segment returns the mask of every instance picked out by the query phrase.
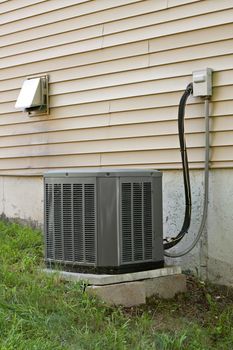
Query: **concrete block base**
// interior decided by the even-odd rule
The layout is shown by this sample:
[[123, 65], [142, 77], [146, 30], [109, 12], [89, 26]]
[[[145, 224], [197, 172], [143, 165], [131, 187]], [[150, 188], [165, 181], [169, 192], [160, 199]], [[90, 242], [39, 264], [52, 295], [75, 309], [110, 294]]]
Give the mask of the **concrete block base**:
[[87, 284], [86, 291], [88, 294], [96, 296], [105, 302], [110, 305], [121, 305], [127, 307], [129, 307], [146, 303], [146, 298], [156, 295], [161, 298], [172, 298], [177, 294], [186, 291], [186, 276], [181, 273], [181, 268], [177, 266], [168, 266], [163, 268], [154, 270], [143, 271], [132, 273], [113, 275], [99, 275], [79, 273], [75, 273], [63, 271], [55, 271], [50, 269], [46, 269], [45, 272], [50, 273], [58, 273], [62, 279], [73, 281], [83, 281]]
[[146, 296], [145, 287], [143, 282], [130, 282], [124, 283], [109, 285], [99, 286], [89, 286], [86, 290], [88, 294], [96, 296], [101, 299], [105, 302], [110, 305], [121, 305], [126, 307], [130, 307], [136, 305], [145, 304], [146, 300]]
[[154, 295], [156, 295], [161, 298], [166, 299], [173, 298], [176, 294], [186, 292], [187, 288], [186, 283], [186, 276], [183, 274], [178, 274], [180, 275], [176, 275], [166, 276], [158, 278], [148, 279], [144, 281], [146, 297], [150, 297]]
[[146, 303], [146, 298], [156, 295], [161, 298], [166, 299], [173, 298], [176, 294], [181, 293], [186, 291], [186, 277], [183, 273], [178, 275], [174, 275], [159, 277], [152, 278], [140, 281], [133, 282], [119, 283], [109, 285], [97, 286], [88, 286], [86, 290], [88, 294], [97, 296], [105, 302], [110, 305], [121, 305], [127, 307], [129, 307]]
[[115, 274], [97, 274], [81, 273], [64, 271], [49, 269], [43, 270], [47, 273], [55, 273], [59, 274], [61, 278], [65, 280], [74, 281], [83, 281], [87, 283], [85, 284], [92, 285], [108, 285], [135, 281], [144, 280], [166, 276], [179, 275], [181, 274], [181, 268], [178, 266], [168, 266], [158, 269], [142, 271], [129, 273]]

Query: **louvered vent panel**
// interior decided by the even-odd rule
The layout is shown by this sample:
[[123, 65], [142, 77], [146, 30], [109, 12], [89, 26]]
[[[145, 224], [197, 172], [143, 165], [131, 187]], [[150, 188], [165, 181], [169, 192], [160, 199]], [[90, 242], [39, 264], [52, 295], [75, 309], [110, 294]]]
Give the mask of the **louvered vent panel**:
[[85, 213], [85, 255], [86, 261], [90, 263], [94, 263], [95, 261], [95, 230], [96, 232], [95, 225], [96, 220], [95, 215], [96, 208], [95, 201], [95, 188], [94, 184], [84, 184], [84, 189], [85, 203], [84, 207]]
[[54, 231], [53, 222], [54, 224], [53, 218], [54, 214], [53, 213], [53, 185], [51, 184], [46, 184], [46, 197], [45, 195], [46, 201], [45, 206], [46, 226], [46, 252], [47, 258], [54, 259]]
[[47, 258], [56, 261], [60, 261], [72, 263], [95, 263], [96, 259], [96, 215], [95, 192], [95, 184], [80, 183], [76, 184], [63, 183], [57, 184], [46, 184], [45, 190], [46, 206], [46, 232]]
[[73, 237], [72, 230], [73, 226], [72, 221], [72, 191], [71, 184], [63, 184], [63, 203], [62, 207], [63, 211], [63, 234], [64, 254], [64, 260], [67, 261], [73, 261]]
[[58, 260], [63, 260], [63, 248], [62, 227], [62, 189], [61, 184], [54, 184], [54, 245], [55, 259]]
[[122, 219], [122, 261], [125, 262], [132, 261], [132, 223], [131, 218], [132, 218], [131, 197], [131, 183], [122, 183], [122, 198], [121, 196], [122, 204], [121, 202], [122, 209], [121, 213]]
[[142, 192], [142, 183], [133, 183], [133, 228], [134, 236], [133, 234], [134, 242], [134, 261], [139, 261], [143, 259], [143, 218], [142, 213], [143, 213]]
[[73, 204], [74, 236], [74, 255], [75, 261], [84, 262], [84, 213], [83, 202], [84, 198], [83, 193], [83, 185], [81, 184], [74, 184], [73, 187]]
[[152, 260], [152, 207], [151, 184], [150, 182], [129, 182], [121, 184], [121, 213], [122, 257], [122, 263], [138, 262]]
[[144, 209], [143, 213], [144, 231], [144, 245], [145, 259], [148, 260], [152, 259], [152, 243], [153, 245], [152, 236], [152, 206], [151, 187], [151, 183], [149, 182], [144, 182], [143, 185], [143, 205]]

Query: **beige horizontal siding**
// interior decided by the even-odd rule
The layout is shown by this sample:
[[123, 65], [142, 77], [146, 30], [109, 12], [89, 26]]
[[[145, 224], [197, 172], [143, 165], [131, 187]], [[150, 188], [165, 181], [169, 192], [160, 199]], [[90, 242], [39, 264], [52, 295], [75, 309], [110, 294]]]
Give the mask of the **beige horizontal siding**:
[[[129, 84], [134, 87], [143, 85], [144, 87], [148, 87], [150, 93], [161, 93], [167, 91], [167, 90], [172, 91], [182, 90], [184, 85], [189, 78], [190, 80], [190, 75], [182, 73], [179, 74], [179, 71], [168, 72], [164, 67], [163, 79], [159, 79], [159, 71], [156, 66], [150, 68], [118, 73], [104, 75], [95, 77], [79, 79], [74, 79], [57, 83], [50, 83], [50, 96], [74, 93], [75, 92], [88, 91], [120, 86], [129, 86]], [[226, 71], [215, 72], [213, 83], [214, 87], [222, 85], [232, 85], [233, 81], [233, 70], [227, 70], [225, 65]], [[17, 98], [19, 91], [18, 89], [8, 91], [0, 92], [0, 104], [9, 101], [14, 102]], [[150, 89], [151, 84], [152, 88]]]
[[[20, 5], [18, 0], [13, 0], [9, 1], [7, 0], [4, 0], [0, 1], [0, 12], [1, 14], [14, 11], [14, 10], [18, 10], [32, 5], [32, 1], [30, 0], [20, 0]], [[47, 0], [34, 0], [33, 3], [34, 4], [42, 3], [46, 1]], [[9, 3], [6, 3], [7, 2]]]
[[[120, 135], [120, 138], [114, 137], [114, 139], [109, 139], [108, 135], [106, 139], [82, 141], [64, 142], [51, 143], [51, 139], [47, 138], [47, 143], [34, 145], [8, 147], [0, 148], [0, 159], [26, 157], [47, 156], [48, 154], [51, 156], [57, 156], [69, 154], [92, 154], [99, 153], [103, 154], [107, 150], [110, 152], [145, 151], [150, 150], [169, 150], [178, 149], [178, 144], [177, 135], [173, 133], [160, 136], [153, 136], [147, 135], [143, 137], [134, 137], [129, 133], [124, 139], [124, 135]], [[212, 136], [212, 150], [214, 150], [212, 158], [214, 162], [216, 156], [215, 151], [217, 155], [216, 147], [231, 147], [228, 149], [232, 150], [231, 146], [233, 135], [233, 131], [228, 131], [220, 132], [220, 131]], [[198, 133], [187, 134], [187, 146], [191, 149], [204, 148], [204, 132]]]
[[[15, 32], [42, 26], [50, 23], [54, 23], [66, 20], [70, 18], [82, 16], [108, 9], [137, 2], [143, 0], [116, 0], [112, 1], [106, 0], [79, 0], [65, 0], [67, 1], [59, 0], [48, 0], [48, 7], [53, 6], [49, 9], [53, 12], [51, 17], [50, 12], [43, 14], [43, 10], [39, 11], [38, 15], [31, 17], [29, 13], [27, 18], [24, 17], [20, 20], [17, 16], [12, 18], [2, 26], [2, 35]], [[58, 2], [61, 6], [59, 8]], [[32, 2], [31, 2], [33, 7], [33, 0]], [[83, 4], [79, 2], [84, 2]]]
[[[192, 19], [188, 18], [179, 20], [172, 23], [164, 23], [131, 30], [114, 34], [106, 35], [102, 35], [101, 37], [93, 38], [81, 41], [64, 44], [59, 46], [59, 50], [57, 50], [53, 47], [41, 50], [28, 52], [11, 56], [0, 58], [0, 67], [10, 67], [23, 64], [57, 58], [82, 52], [92, 51], [104, 48], [116, 46], [150, 39], [154, 37], [159, 37], [169, 35], [173, 35], [181, 32], [194, 30], [206, 27], [206, 23], [211, 17], [211, 26], [214, 26], [227, 23], [232, 23], [233, 13], [233, 9], [231, 9], [215, 13], [192, 17]], [[33, 50], [33, 45], [31, 45], [31, 50]]]
[[[146, 2], [142, 1], [127, 5], [126, 3], [124, 7], [115, 7], [101, 11], [103, 7], [99, 7], [99, 12], [95, 11], [84, 16], [73, 7], [74, 12], [72, 18], [68, 12], [68, 18], [62, 21], [59, 15], [57, 23], [54, 17], [52, 23], [43, 25], [43, 33], [41, 33], [40, 26], [35, 27], [24, 28], [19, 31], [15, 31], [4, 36], [0, 46], [4, 46], [9, 45], [9, 38], [13, 45], [17, 43], [24, 43], [26, 42], [47, 37], [46, 42], [55, 37], [60, 35], [63, 36], [70, 33], [78, 32], [78, 30], [86, 29], [98, 25], [114, 20], [118, 20], [130, 16], [135, 16], [149, 12], [159, 10], [165, 6], [164, 1], [158, 1], [150, 0]], [[75, 39], [70, 35], [68, 41], [74, 41]], [[80, 6], [76, 7], [80, 10]], [[12, 31], [12, 27], [8, 29]], [[99, 0], [98, 4], [101, 4]], [[111, 5], [114, 5], [113, 1]]]
[[[174, 21], [184, 17], [184, 14], [178, 8], [171, 11], [162, 11], [142, 14], [122, 20], [122, 19], [110, 23], [108, 16], [105, 18], [108, 22], [104, 24], [102, 16], [98, 14], [94, 14], [98, 19], [101, 24], [94, 26], [91, 18], [90, 21], [91, 26], [89, 27], [80, 28], [80, 22], [77, 27], [77, 19], [76, 22], [75, 30], [63, 32], [61, 32], [61, 23], [59, 26], [58, 33], [51, 35], [51, 31], [49, 31], [45, 41], [44, 30], [42, 38], [41, 31], [38, 39], [29, 39], [27, 36], [27, 32], [24, 32], [24, 36], [19, 44], [14, 44], [16, 38], [12, 35], [11, 37], [12, 43], [13, 44], [9, 45], [9, 38], [5, 36], [6, 46], [4, 44], [4, 40], [1, 40], [0, 56], [5, 57], [21, 53], [35, 51], [46, 48], [59, 46], [64, 44], [67, 45], [68, 43], [81, 41], [95, 37], [99, 37], [104, 35], [103, 45], [105, 45], [106, 40], [106, 36], [115, 33], [124, 32], [125, 36], [129, 34], [135, 35], [135, 32], [131, 30], [136, 28], [138, 34], [142, 35], [142, 39], [148, 38], [148, 29], [151, 30], [150, 24], [154, 29], [154, 24], [162, 23], [163, 24], [168, 23], [172, 26]], [[232, 6], [228, 0], [224, 0], [220, 3], [215, 1], [202, 3], [197, 3], [195, 9], [192, 4], [191, 13], [190, 13], [188, 4], [186, 11], [186, 18], [193, 17], [202, 14], [204, 10], [209, 13], [225, 9], [232, 8]], [[155, 11], [157, 6], [161, 10], [161, 3], [154, 1], [150, 7]], [[140, 41], [140, 36], [136, 35], [136, 39]], [[145, 6], [143, 6], [143, 12], [145, 12]], [[141, 2], [137, 5], [143, 5]], [[67, 26], [64, 22], [64, 24], [67, 29]], [[161, 36], [161, 31], [158, 32]], [[112, 37], [109, 37], [110, 42]], [[144, 30], [148, 27], [147, 31]]]
[[[23, 37], [23, 32], [27, 31], [28, 39], [31, 40], [41, 36], [42, 35], [50, 35], [91, 26], [96, 24], [110, 22], [157, 11], [181, 5], [185, 2], [179, 0], [173, 3], [166, 0], [116, 0], [112, 1], [106, 0], [89, 0], [89, 4], [79, 4], [82, 2], [88, 2], [88, 0], [80, 1], [75, 1], [73, 6], [71, 7], [72, 2], [59, 0], [60, 6], [53, 10], [52, 16], [47, 16], [39, 15], [20, 20], [20, 26], [15, 16], [11, 18], [11, 21], [5, 24], [2, 28], [1, 35], [16, 34], [15, 42], [26, 40], [25, 35]], [[49, 0], [47, 5], [50, 9], [51, 13], [51, 3], [56, 3], [58, 6], [58, 0], [53, 1]], [[186, 0], [186, 4], [202, 1], [203, 0]], [[39, 32], [38, 27], [40, 27], [43, 26], [43, 33]], [[41, 13], [46, 11], [41, 10]]]
[[[1, 168], [4, 170], [10, 170], [29, 169], [33, 168], [42, 169], [73, 167], [88, 167], [97, 166], [95, 167], [103, 166], [105, 167], [125, 165], [153, 164], [157, 164], [156, 168], [162, 168], [166, 163], [180, 165], [180, 153], [175, 149], [166, 149], [162, 150], [157, 150], [113, 152], [108, 152], [100, 154], [96, 153], [92, 154], [83, 154], [55, 155], [24, 157], [15, 158], [13, 162], [11, 158], [6, 158], [1, 160]], [[215, 162], [224, 162], [231, 161], [232, 163], [231, 156], [233, 149], [233, 146], [219, 147], [211, 151], [215, 156]], [[191, 163], [196, 163], [200, 164], [204, 162], [204, 148], [197, 148], [193, 149], [191, 148], [189, 152], [189, 159]]]
[[[16, 123], [6, 124], [10, 117], [8, 115], [5, 120], [5, 125], [1, 125], [2, 137], [10, 135], [16, 136], [40, 133], [50, 133], [54, 131], [92, 129], [90, 128], [108, 127], [117, 125], [140, 124], [155, 122], [158, 123], [178, 120], [177, 119], [177, 106], [171, 106], [167, 107], [142, 109], [118, 112], [101, 114], [89, 114], [76, 117], [77, 112], [75, 106], [73, 110], [64, 108], [54, 110], [56, 115], [58, 115], [58, 111], [65, 113], [62, 118], [58, 119], [51, 117], [48, 121], [46, 117], [42, 120], [36, 122], [26, 119]], [[219, 119], [221, 125], [221, 118], [227, 117], [232, 115], [233, 105], [232, 100], [227, 101], [215, 102], [211, 109], [211, 113], [213, 120]], [[196, 104], [189, 104], [186, 109], [187, 114], [186, 119], [188, 124], [189, 119], [196, 119], [201, 117], [203, 113], [203, 105], [195, 103]], [[227, 129], [230, 125], [224, 125], [223, 128]], [[65, 117], [69, 114], [69, 118]]]
[[[147, 93], [142, 89], [147, 89], [150, 94], [177, 91], [183, 89], [184, 84], [186, 84], [188, 79], [190, 79], [190, 75], [183, 74], [176, 71], [172, 73], [168, 72], [164, 69], [163, 80], [159, 79], [157, 66], [150, 68], [115, 74], [111, 74], [89, 78], [71, 80], [54, 84], [55, 83], [50, 83], [50, 96], [62, 95], [77, 92], [91, 91], [94, 90], [96, 96], [98, 88], [101, 94], [104, 89], [109, 91], [114, 98], [113, 90], [108, 89], [111, 87], [121, 87], [125, 86], [126, 90], [129, 91], [131, 86], [134, 90], [135, 95], [137, 95], [137, 90], [145, 95]], [[233, 70], [225, 70], [227, 71], [215, 72], [213, 82], [213, 87], [232, 85], [233, 83]], [[15, 102], [17, 98], [19, 91], [18, 89], [8, 91], [0, 92], [0, 104], [9, 101]], [[166, 78], [167, 75], [171, 76], [174, 75], [174, 78]], [[178, 72], [179, 77], [176, 76]]]
[[[189, 81], [193, 70], [209, 67], [214, 69], [211, 111], [211, 167], [233, 167], [233, 0], [213, 1], [157, 0], [117, 0], [113, 2], [105, 0], [32, 1], [26, 0], [20, 2], [13, 0], [9, 2], [0, 2], [1, 19], [0, 50], [0, 174], [38, 175], [49, 169], [89, 167], [151, 167], [161, 169], [180, 168], [181, 164], [177, 132], [177, 107], [182, 92]], [[24, 113], [16, 111], [14, 107], [22, 82], [26, 77], [46, 73], [50, 74], [50, 116], [29, 117]], [[191, 168], [202, 168], [204, 161], [204, 131], [203, 104], [201, 99], [190, 98], [186, 110], [187, 143]]]
[[[78, 93], [68, 94], [51, 97], [51, 104], [52, 109], [55, 107], [62, 107], [69, 104], [69, 106], [74, 105], [78, 108], [77, 115], [99, 114], [117, 112], [127, 110], [133, 110], [137, 109], [172, 106], [176, 105], [179, 100], [182, 89], [177, 92], [171, 92], [167, 91], [155, 94], [148, 92], [150, 86], [146, 86], [142, 89], [140, 84], [136, 85], [132, 84], [131, 86], [116, 87], [113, 89], [102, 89], [91, 91], [87, 91]], [[231, 100], [233, 87], [231, 86], [222, 86], [214, 89], [214, 93], [211, 101]], [[1, 104], [1, 114], [14, 112], [14, 104], [10, 102]], [[190, 80], [186, 79], [186, 86], [189, 81]], [[194, 101], [190, 97], [190, 102]]]
[[[69, 74], [72, 74], [71, 67], [77, 67], [78, 74], [77, 78], [81, 76], [84, 77], [89, 75], [106, 74], [115, 70], [125, 69], [134, 69], [136, 63], [136, 68], [142, 66], [146, 67], [150, 64], [148, 55], [150, 47], [150, 53], [152, 53], [152, 47], [149, 41], [139, 41], [141, 42], [116, 47], [112, 47], [99, 50], [92, 52], [79, 53], [78, 55], [73, 55], [60, 58], [56, 57], [56, 66], [54, 60], [50, 60], [43, 62], [29, 63], [20, 67], [13, 67], [1, 70], [1, 79], [4, 80], [21, 76], [43, 73], [50, 71], [52, 80], [54, 76], [63, 74], [60, 79], [69, 79]], [[164, 64], [172, 63], [171, 57], [174, 51], [166, 51], [173, 50], [177, 51], [177, 47], [185, 47], [184, 51], [189, 52], [191, 46], [192, 48], [199, 43], [205, 43], [206, 39], [199, 39], [205, 36], [210, 37], [209, 41], [214, 43], [214, 46], [217, 47], [221, 38], [231, 39], [233, 27], [232, 23], [221, 28], [221, 26], [214, 27], [214, 32], [208, 29], [198, 31], [198, 33], [192, 32], [175, 36], [176, 42], [173, 35], [163, 38], [158, 38], [154, 47], [155, 51], [163, 55], [162, 51], [167, 52], [167, 58]], [[197, 49], [199, 53], [199, 57], [209, 57], [207, 53], [200, 51], [201, 45]], [[178, 50], [181, 62], [185, 61], [181, 50]], [[221, 50], [220, 55], [225, 54]], [[154, 65], [159, 65], [156, 61]], [[45, 68], [49, 69], [46, 72]]]
[[[14, 133], [13, 137], [9, 129], [5, 131], [5, 135], [0, 138], [0, 147], [4, 148], [7, 147], [48, 144], [65, 142], [71, 142], [82, 141], [123, 139], [137, 137], [168, 135], [175, 135], [177, 139], [177, 120], [164, 121], [160, 122], [137, 123], [136, 125], [132, 119], [130, 124], [116, 125], [108, 125], [108, 118], [103, 119], [102, 126], [95, 127], [94, 122], [92, 127], [81, 128], [79, 124], [71, 122], [69, 126], [63, 122], [64, 123], [59, 123], [60, 130], [51, 131], [50, 126], [46, 124], [39, 125], [33, 129], [29, 125], [25, 125], [24, 130], [24, 134], [20, 133], [17, 136], [17, 128], [12, 128]], [[212, 119], [212, 133], [216, 139], [220, 132], [233, 132], [233, 116], [231, 115], [226, 116], [216, 117]], [[188, 119], [186, 123], [186, 130], [188, 134], [204, 132], [204, 123], [203, 118], [197, 117], [192, 119]], [[231, 142], [230, 135], [226, 134], [229, 140], [222, 139], [222, 142]], [[166, 129], [164, 132], [164, 127], [166, 124]], [[26, 133], [28, 129], [30, 132]]]
[[[65, 142], [74, 142], [78, 140], [81, 141], [113, 139], [148, 136], [156, 135], [158, 136], [164, 133], [164, 122], [157, 122], [153, 123], [141, 123], [135, 124], [110, 126], [98, 127], [94, 129], [93, 126], [89, 128], [81, 128], [77, 129], [77, 122], [76, 124], [76, 128], [68, 129], [73, 125], [68, 126], [63, 123], [60, 125], [61, 131], [48, 131], [48, 126], [45, 132], [39, 132], [39, 128], [34, 130], [33, 134], [27, 132], [27, 128], [25, 128], [25, 135], [20, 134], [16, 137], [9, 132], [9, 136], [2, 137], [0, 140], [0, 147], [4, 147], [33, 144], [37, 145], [40, 144], [47, 144], [49, 139], [49, 143], [60, 143], [61, 138]], [[203, 130], [203, 122], [202, 118], [195, 119], [187, 121], [187, 132], [198, 132]], [[174, 121], [167, 122], [166, 135], [176, 134], [177, 130], [177, 123], [175, 119]], [[228, 117], [227, 121], [232, 125], [231, 117]], [[46, 125], [43, 125], [45, 130]], [[31, 127], [29, 132], [32, 132]]]

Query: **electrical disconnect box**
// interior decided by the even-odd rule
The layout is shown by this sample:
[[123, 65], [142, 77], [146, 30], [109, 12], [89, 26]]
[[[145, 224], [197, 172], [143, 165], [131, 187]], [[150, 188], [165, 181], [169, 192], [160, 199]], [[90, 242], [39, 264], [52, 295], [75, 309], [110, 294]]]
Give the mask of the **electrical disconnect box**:
[[80, 271], [106, 272], [125, 272], [162, 267], [164, 262], [163, 239], [162, 210], [162, 173], [154, 170], [109, 170], [53, 172], [44, 175], [45, 207], [45, 239], [46, 245], [45, 254], [48, 267], [61, 264], [65, 270]]
[[210, 68], [206, 68], [206, 69], [194, 71], [193, 74], [193, 96], [196, 97], [207, 97], [212, 95], [212, 69]]

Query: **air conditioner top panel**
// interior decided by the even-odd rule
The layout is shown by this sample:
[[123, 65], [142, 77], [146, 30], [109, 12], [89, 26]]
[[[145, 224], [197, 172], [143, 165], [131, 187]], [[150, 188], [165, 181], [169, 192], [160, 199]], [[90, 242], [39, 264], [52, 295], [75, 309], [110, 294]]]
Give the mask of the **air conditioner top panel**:
[[134, 176], [137, 177], [145, 177], [145, 176], [149, 177], [153, 176], [154, 177], [160, 177], [162, 176], [162, 172], [156, 170], [150, 169], [106, 169], [100, 168], [88, 169], [82, 168], [84, 169], [76, 170], [70, 170], [68, 169], [64, 171], [59, 170], [55, 171], [50, 171], [44, 174], [45, 179], [46, 178], [59, 177], [123, 177], [121, 176], [128, 177]]

